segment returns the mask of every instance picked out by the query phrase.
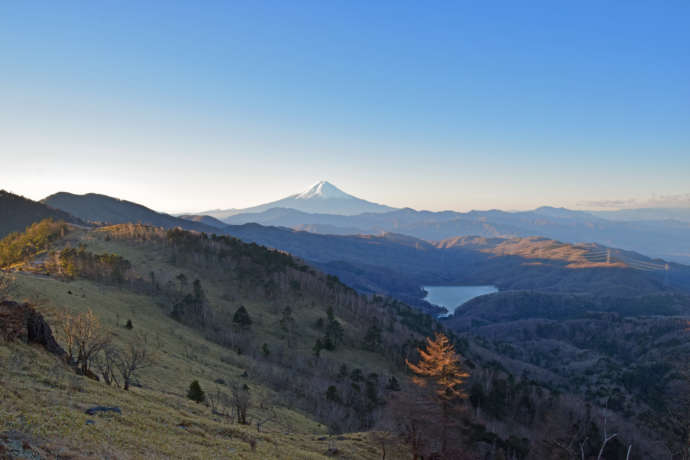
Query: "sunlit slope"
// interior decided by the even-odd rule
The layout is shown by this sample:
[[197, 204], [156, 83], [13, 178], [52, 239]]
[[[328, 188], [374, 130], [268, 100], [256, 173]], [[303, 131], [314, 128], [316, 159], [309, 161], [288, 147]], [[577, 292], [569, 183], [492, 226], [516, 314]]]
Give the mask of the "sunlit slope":
[[[326, 428], [302, 413], [275, 405], [279, 417], [267, 423], [260, 434], [253, 425], [230, 424], [221, 417], [213, 415], [208, 407], [194, 403], [185, 397], [189, 382], [196, 378], [209, 393], [220, 385], [213, 383], [218, 379], [247, 382], [255, 401], [271, 401], [275, 393], [255, 381], [251, 374], [251, 359], [236, 356], [232, 361], [225, 359], [231, 352], [202, 338], [196, 331], [181, 325], [163, 314], [159, 306], [144, 296], [82, 280], [67, 283], [33, 275], [17, 274], [15, 296], [35, 303], [51, 324], [56, 325], [56, 312], [65, 309], [72, 312], [84, 312], [91, 307], [110, 332], [116, 345], [124, 345], [137, 333], [146, 333], [157, 350], [157, 364], [141, 371], [141, 387], [132, 388], [129, 392], [75, 375], [42, 349], [19, 344], [0, 347], [2, 366], [0, 392], [3, 403], [0, 409], [0, 431], [18, 430], [44, 440], [36, 444], [98, 457], [114, 455], [120, 458], [160, 457], [183, 458], [262, 458], [309, 459], [323, 458], [330, 445], [335, 445], [345, 458], [378, 458], [378, 452], [363, 434], [345, 435], [330, 441]], [[119, 406], [123, 415], [103, 416], [87, 416], [83, 410], [94, 405]], [[257, 404], [251, 411], [251, 417], [258, 419], [267, 412]], [[126, 318], [132, 320], [134, 327], [131, 331], [122, 327]], [[250, 368], [247, 379], [240, 376]]]

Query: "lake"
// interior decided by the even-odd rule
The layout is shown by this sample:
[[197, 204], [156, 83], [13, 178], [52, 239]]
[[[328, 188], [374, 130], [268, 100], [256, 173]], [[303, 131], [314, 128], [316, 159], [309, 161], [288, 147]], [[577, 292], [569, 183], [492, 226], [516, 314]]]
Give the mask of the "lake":
[[498, 290], [495, 286], [487, 285], [482, 286], [423, 286], [423, 290], [427, 291], [427, 296], [423, 299], [434, 305], [445, 307], [448, 309], [448, 313], [438, 315], [439, 319], [440, 318], [449, 316], [453, 314], [456, 308], [476, 297], [487, 294], [498, 292]]

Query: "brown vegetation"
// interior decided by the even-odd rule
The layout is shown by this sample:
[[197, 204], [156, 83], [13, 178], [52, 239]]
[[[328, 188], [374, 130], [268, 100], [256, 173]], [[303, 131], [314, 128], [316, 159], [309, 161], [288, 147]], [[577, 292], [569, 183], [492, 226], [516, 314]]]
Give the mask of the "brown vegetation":
[[470, 375], [462, 367], [460, 360], [447, 336], [441, 333], [437, 333], [434, 339], [426, 338], [426, 350], [418, 348], [420, 360], [416, 365], [406, 360], [407, 367], [415, 374], [412, 382], [421, 387], [430, 386], [441, 410], [440, 427], [440, 435], [441, 439], [440, 452], [441, 456], [446, 458], [449, 452], [448, 439], [448, 432], [454, 424], [452, 418], [452, 413], [457, 410], [457, 403], [467, 396], [461, 387]]

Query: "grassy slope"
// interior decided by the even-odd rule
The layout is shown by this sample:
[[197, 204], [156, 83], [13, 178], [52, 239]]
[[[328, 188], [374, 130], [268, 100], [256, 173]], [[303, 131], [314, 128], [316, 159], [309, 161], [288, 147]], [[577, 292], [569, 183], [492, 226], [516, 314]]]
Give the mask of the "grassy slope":
[[[279, 326], [279, 322], [282, 316], [282, 304], [268, 304], [234, 291], [230, 300], [227, 295], [234, 287], [228, 283], [227, 274], [217, 274], [217, 278], [213, 278], [209, 273], [202, 273], [177, 266], [170, 265], [165, 256], [161, 254], [156, 245], [134, 244], [115, 239], [107, 241], [100, 236], [101, 230], [90, 232], [82, 232], [81, 242], [85, 244], [88, 250], [97, 253], [110, 252], [118, 254], [129, 260], [140, 275], [145, 276], [152, 271], [160, 278], [162, 273], [173, 274], [184, 273], [190, 282], [196, 278], [200, 278], [209, 302], [216, 311], [234, 312], [240, 305], [245, 306], [254, 322], [251, 334], [255, 345], [259, 347], [265, 342], [270, 346], [284, 343]], [[300, 299], [289, 299], [285, 303], [291, 305], [296, 323], [300, 325], [295, 344], [290, 347], [291, 351], [298, 355], [311, 356], [315, 340], [323, 336], [323, 332], [310, 327], [320, 318], [325, 318], [327, 306], [316, 304], [307, 292], [303, 292]], [[357, 367], [374, 369], [381, 373], [395, 374], [400, 372], [380, 355], [360, 349], [351, 349], [347, 347], [339, 347], [336, 353], [322, 352], [327, 356]], [[346, 332], [355, 332], [355, 327], [342, 318], [338, 318]], [[168, 318], [167, 320], [181, 328], [180, 324]]]
[[[63, 439], [65, 444], [97, 456], [114, 453], [119, 457], [240, 458], [322, 458], [329, 447], [329, 441], [324, 439], [328, 430], [305, 415], [285, 408], [278, 408], [279, 418], [267, 424], [262, 434], [255, 427], [230, 424], [211, 413], [207, 407], [191, 402], [184, 397], [190, 381], [197, 378], [207, 392], [215, 390], [214, 379], [249, 383], [254, 403], [271, 397], [271, 391], [253, 380], [240, 377], [245, 368], [251, 365], [250, 358], [236, 355], [231, 364], [220, 358], [235, 354], [206, 340], [196, 332], [170, 319], [150, 297], [85, 281], [65, 282], [18, 273], [15, 296], [35, 303], [51, 324], [55, 325], [55, 312], [62, 309], [78, 312], [92, 308], [107, 329], [113, 332], [115, 344], [122, 345], [137, 331], [145, 330], [157, 345], [159, 361], [157, 366], [142, 371], [140, 377], [143, 388], [134, 388], [128, 392], [72, 375], [40, 350], [17, 344], [0, 347], [3, 365], [0, 398], [4, 401], [0, 411], [0, 431], [18, 429], [46, 439]], [[144, 246], [137, 247], [118, 242], [95, 239], [83, 233], [90, 250], [116, 252], [131, 260], [138, 271], [172, 269]], [[369, 442], [366, 434], [352, 434], [334, 442], [344, 458], [379, 458], [378, 449]], [[264, 305], [244, 303], [254, 318], [263, 317], [254, 333], [270, 342], [278, 340], [271, 331], [278, 315]], [[340, 359], [351, 362], [366, 361], [367, 365], [387, 367], [380, 356], [347, 350], [340, 353]], [[122, 407], [123, 415], [108, 417], [84, 415], [84, 409], [93, 405], [116, 405]], [[323, 310], [300, 309], [295, 316], [301, 322], [323, 316]], [[204, 286], [212, 303], [220, 302], [221, 286], [206, 281]], [[308, 348], [317, 333], [305, 333], [297, 347]], [[130, 331], [120, 326], [127, 319], [133, 319], [134, 330]], [[260, 417], [262, 409], [250, 409], [250, 418]], [[248, 439], [258, 439], [256, 451], [252, 451]], [[95, 425], [86, 425], [86, 419], [96, 420]]]

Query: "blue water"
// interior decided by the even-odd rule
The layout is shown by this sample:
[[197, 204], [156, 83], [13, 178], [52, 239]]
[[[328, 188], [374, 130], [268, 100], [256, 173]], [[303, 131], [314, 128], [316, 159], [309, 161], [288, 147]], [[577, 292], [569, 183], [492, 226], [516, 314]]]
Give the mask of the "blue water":
[[427, 296], [423, 299], [434, 305], [445, 307], [448, 309], [448, 313], [439, 315], [439, 318], [450, 316], [454, 313], [456, 308], [476, 297], [487, 294], [498, 292], [498, 290], [495, 286], [487, 285], [482, 286], [424, 286], [423, 289], [427, 291]]

